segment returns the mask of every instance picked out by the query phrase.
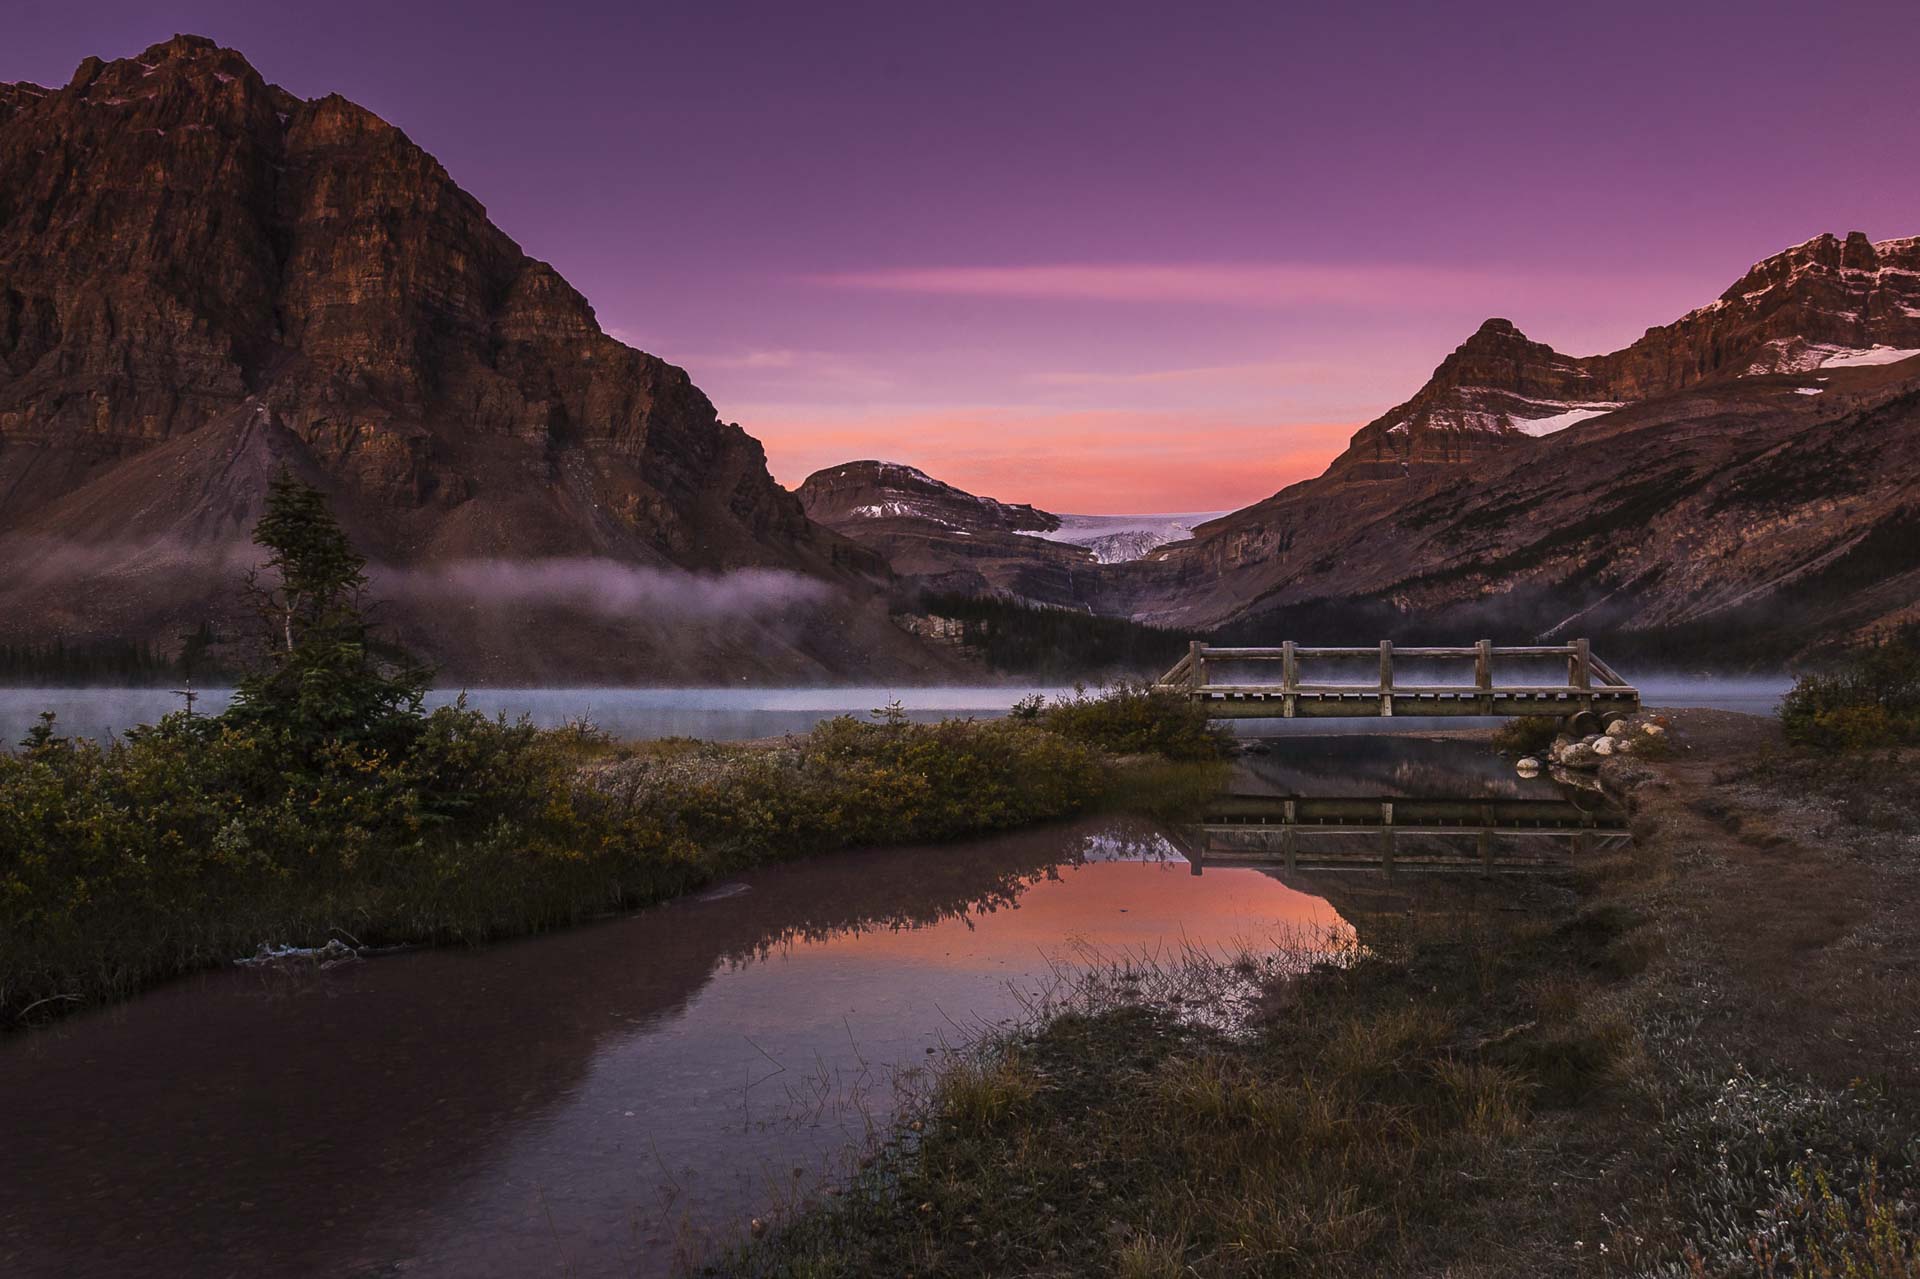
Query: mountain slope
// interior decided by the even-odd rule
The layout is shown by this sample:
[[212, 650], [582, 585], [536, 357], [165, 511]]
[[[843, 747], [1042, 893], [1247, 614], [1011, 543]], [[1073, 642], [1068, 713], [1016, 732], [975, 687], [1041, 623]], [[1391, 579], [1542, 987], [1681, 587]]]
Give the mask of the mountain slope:
[[1826, 233], [1755, 264], [1715, 301], [1611, 354], [1573, 358], [1531, 341], [1507, 320], [1491, 319], [1441, 364], [1421, 391], [1360, 429], [1328, 474], [1351, 481], [1394, 479], [1415, 469], [1479, 463], [1498, 450], [1584, 422], [1632, 403], [1669, 396], [1708, 381], [1758, 373], [1807, 371], [1839, 358], [1884, 358], [1884, 350], [1920, 351], [1920, 237], [1872, 243], [1858, 231], [1842, 239]]
[[[266, 82], [238, 53], [183, 35], [121, 62], [86, 61], [62, 90], [13, 85], [0, 92], [0, 582], [0, 630], [10, 640], [169, 639], [201, 616], [233, 618], [232, 576], [271, 468], [286, 463], [329, 490], [355, 538], [395, 583], [466, 581], [487, 625], [445, 627], [446, 590], [395, 598], [395, 624], [466, 678], [776, 676], [937, 669], [941, 662], [887, 624], [879, 593], [887, 571], [874, 556], [814, 524], [768, 473], [760, 444], [718, 415], [682, 370], [607, 337], [582, 296], [488, 221], [484, 209], [399, 130], [337, 95], [305, 102]], [[728, 651], [711, 654], [671, 641], [670, 618], [572, 608], [550, 591], [495, 590], [488, 566], [552, 561], [655, 574], [796, 574], [775, 605], [736, 591], [764, 647], [731, 627]], [[159, 577], [140, 570], [159, 556], [173, 568]], [[71, 568], [49, 583], [46, 564]]]
[[1693, 661], [1766, 660], [1920, 615], [1920, 357], [1901, 362], [1722, 379], [1620, 409], [1565, 431], [1489, 453], [1474, 468], [1411, 468], [1396, 482], [1354, 482], [1334, 470], [1208, 526], [1120, 580], [1105, 605], [1168, 625], [1232, 628], [1249, 634], [1378, 632], [1378, 636], [1613, 634], [1616, 647], [1662, 648]]

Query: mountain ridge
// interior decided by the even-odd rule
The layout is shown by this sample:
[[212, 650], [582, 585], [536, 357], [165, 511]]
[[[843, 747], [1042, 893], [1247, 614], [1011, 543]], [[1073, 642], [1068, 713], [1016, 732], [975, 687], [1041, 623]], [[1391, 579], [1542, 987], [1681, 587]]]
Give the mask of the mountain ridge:
[[1510, 320], [1490, 319], [1443, 361], [1415, 395], [1360, 428], [1327, 472], [1350, 481], [1393, 479], [1415, 468], [1471, 464], [1524, 437], [1549, 434], [1644, 400], [1674, 394], [1716, 378], [1811, 370], [1838, 353], [1879, 348], [1920, 350], [1920, 236], [1873, 242], [1857, 230], [1842, 238], [1827, 232], [1756, 262], [1716, 299], [1612, 353], [1571, 357], [1527, 338]]
[[[177, 36], [128, 59], [86, 59], [63, 89], [0, 93], [0, 565], [18, 568], [48, 541], [92, 549], [93, 574], [11, 599], [0, 639], [78, 643], [97, 638], [169, 640], [203, 614], [235, 622], [233, 586], [211, 567], [223, 545], [258, 512], [260, 458], [294, 466], [330, 492], [356, 539], [375, 561], [411, 568], [511, 559], [604, 558], [621, 565], [706, 574], [775, 569], [824, 582], [844, 606], [814, 644], [778, 639], [764, 661], [732, 644], [749, 675], [940, 671], [942, 660], [886, 622], [884, 562], [807, 519], [798, 500], [771, 479], [760, 442], [720, 416], [682, 369], [607, 336], [584, 296], [487, 220], [483, 206], [398, 128], [337, 94], [302, 100], [267, 82], [242, 55], [201, 36]], [[484, 653], [402, 601], [398, 628], [465, 675], [510, 679], [558, 669], [629, 681], [689, 673], [687, 653], [654, 637], [623, 641], [617, 628], [520, 625], [501, 615]], [[210, 565], [150, 587], [133, 568], [141, 545], [207, 546]], [[200, 508], [170, 500], [180, 465], [208, 468], [189, 482]], [[108, 572], [113, 546], [127, 547], [126, 564]], [[212, 428], [202, 448], [180, 444]]]

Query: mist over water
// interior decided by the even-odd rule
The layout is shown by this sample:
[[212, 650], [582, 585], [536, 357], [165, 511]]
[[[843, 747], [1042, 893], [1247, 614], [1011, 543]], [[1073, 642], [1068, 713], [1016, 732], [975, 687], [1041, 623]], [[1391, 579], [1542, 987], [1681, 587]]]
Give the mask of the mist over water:
[[[863, 718], [897, 700], [910, 719], [923, 722], [966, 716], [985, 718], [1002, 716], [1021, 698], [1037, 692], [1049, 698], [1070, 695], [1070, 689], [1033, 684], [996, 686], [740, 688], [485, 688], [466, 691], [468, 705], [490, 714], [525, 715], [544, 727], [586, 718], [619, 739], [641, 740], [680, 736], [727, 740], [802, 733], [825, 719], [848, 713]], [[0, 746], [17, 743], [45, 710], [55, 710], [63, 734], [95, 738], [118, 734], [182, 708], [185, 699], [165, 689], [89, 688], [0, 688]], [[1637, 681], [1648, 707], [1707, 707], [1770, 715], [1790, 685], [1788, 677], [1714, 679], [1675, 675]], [[1389, 720], [1231, 720], [1231, 731], [1243, 738], [1337, 732], [1399, 732], [1441, 727], [1456, 729], [1494, 721], [1399, 717]], [[208, 689], [199, 691], [196, 711], [217, 714], [229, 701], [231, 689]], [[458, 689], [442, 689], [429, 695], [429, 705], [447, 704], [462, 694]]]

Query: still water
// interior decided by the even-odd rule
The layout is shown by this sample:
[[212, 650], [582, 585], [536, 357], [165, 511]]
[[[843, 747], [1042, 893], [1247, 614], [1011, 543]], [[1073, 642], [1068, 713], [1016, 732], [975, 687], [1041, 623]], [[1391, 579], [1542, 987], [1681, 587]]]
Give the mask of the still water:
[[[681, 901], [589, 926], [483, 949], [408, 952], [316, 971], [219, 970], [176, 981], [129, 1002], [0, 1041], [0, 1273], [27, 1276], [656, 1274], [835, 1177], [943, 1051], [1023, 1016], [1071, 973], [1106, 962], [1205, 950], [1226, 955], [1341, 924], [1314, 884], [1262, 868], [1217, 868], [1195, 876], [1179, 857], [1181, 830], [1103, 818], [945, 846], [853, 852], [760, 870]], [[1290, 740], [1240, 764], [1232, 789], [1281, 793], [1558, 795], [1551, 780], [1514, 778], [1508, 764], [1458, 742], [1322, 736]]]
[[[482, 688], [466, 693], [469, 704], [490, 714], [526, 715], [545, 727], [587, 718], [614, 736], [631, 740], [679, 736], [732, 740], [804, 732], [823, 719], [848, 713], [864, 717], [896, 700], [912, 719], [927, 721], [966, 715], [985, 717], [1005, 714], [1018, 698], [1034, 693], [1057, 697], [1071, 690], [1020, 686], [953, 686], [762, 689]], [[63, 733], [91, 737], [120, 733], [181, 708], [183, 699], [163, 689], [0, 688], [0, 747], [19, 741], [44, 710], [55, 711]], [[1707, 707], [1770, 715], [1790, 683], [1786, 678], [1713, 679], [1653, 677], [1639, 682], [1646, 706]], [[1325, 733], [1325, 722], [1236, 721], [1233, 731], [1245, 737], [1287, 732]], [[1424, 721], [1401, 718], [1390, 724], [1363, 720], [1345, 722], [1343, 731], [1405, 731], [1427, 726], [1461, 727], [1475, 720]], [[214, 689], [201, 692], [196, 709], [215, 713], [226, 705], [230, 690]], [[437, 705], [459, 696], [458, 690], [440, 690], [429, 699]]]
[[650, 1274], [834, 1173], [893, 1112], [899, 1076], [1021, 1013], [1075, 965], [1196, 946], [1229, 953], [1338, 921], [1326, 903], [1251, 869], [1193, 877], [1151, 827], [1095, 821], [964, 844], [829, 856], [746, 875], [694, 898], [612, 921], [487, 949], [422, 951], [296, 974], [231, 968], [172, 983], [127, 1004], [0, 1042], [0, 1271], [9, 1276]]

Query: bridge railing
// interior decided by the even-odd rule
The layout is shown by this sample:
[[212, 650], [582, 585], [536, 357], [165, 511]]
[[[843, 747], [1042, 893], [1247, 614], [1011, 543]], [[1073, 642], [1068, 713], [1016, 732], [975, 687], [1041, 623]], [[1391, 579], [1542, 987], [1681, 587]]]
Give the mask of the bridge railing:
[[[1191, 642], [1188, 653], [1160, 679], [1160, 685], [1210, 703], [1240, 702], [1233, 713], [1252, 713], [1254, 708], [1243, 703], [1280, 701], [1286, 717], [1312, 702], [1314, 714], [1343, 713], [1392, 715], [1396, 697], [1447, 713], [1568, 713], [1594, 709], [1596, 703], [1637, 703], [1637, 690], [1591, 651], [1590, 642], [1582, 637], [1563, 644], [1502, 646], [1485, 639], [1471, 646], [1397, 646], [1391, 641], [1364, 647], [1306, 646], [1289, 641], [1274, 647], [1233, 647]], [[1378, 684], [1312, 682], [1302, 677], [1302, 664], [1322, 659], [1378, 658]], [[1406, 683], [1395, 679], [1395, 661], [1471, 662], [1471, 682], [1437, 683], [1428, 678]], [[1244, 678], [1216, 679], [1222, 665], [1278, 663], [1278, 681], [1245, 682]], [[1496, 665], [1503, 659], [1525, 659], [1537, 670], [1509, 684], [1496, 680]], [[1538, 659], [1565, 659], [1566, 683], [1542, 683], [1537, 672]], [[1338, 703], [1370, 700], [1373, 709], [1341, 711]]]

